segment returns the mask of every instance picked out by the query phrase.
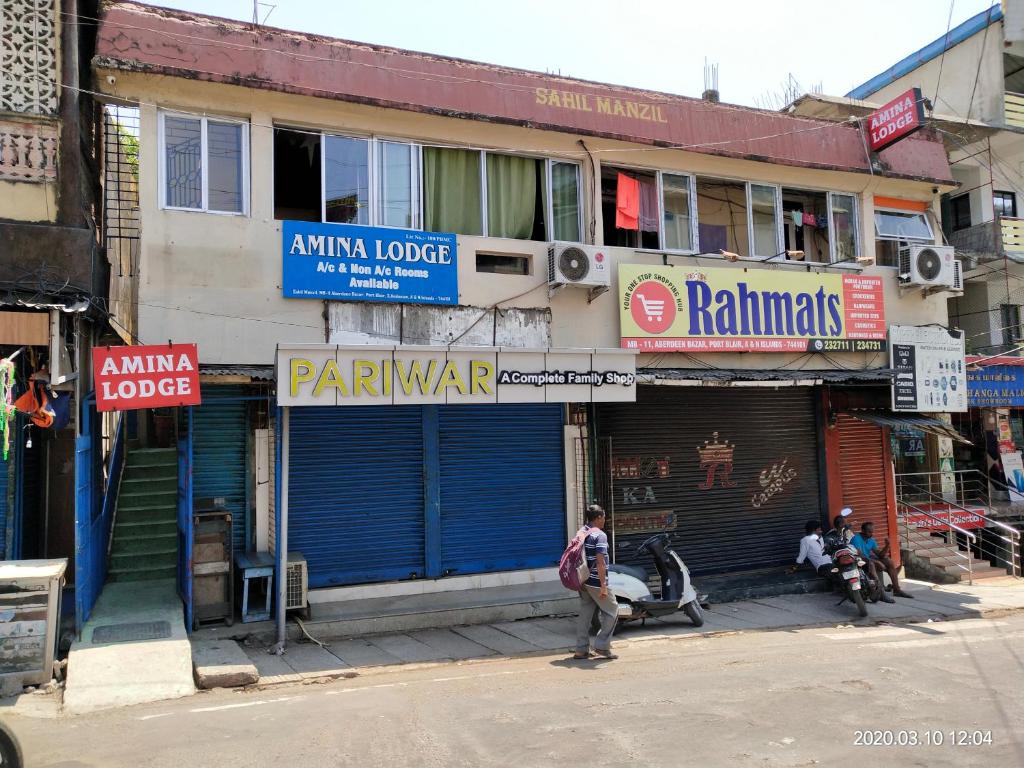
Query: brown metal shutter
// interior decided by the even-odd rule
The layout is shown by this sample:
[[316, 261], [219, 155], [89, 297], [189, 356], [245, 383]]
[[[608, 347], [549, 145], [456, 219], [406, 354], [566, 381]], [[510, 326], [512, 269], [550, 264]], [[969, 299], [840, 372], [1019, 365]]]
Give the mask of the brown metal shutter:
[[[836, 428], [839, 433], [839, 447], [842, 497], [840, 506], [850, 506], [854, 511], [852, 518], [854, 528], [857, 532], [865, 521], [874, 523], [876, 539], [881, 547], [890, 536], [886, 478], [888, 473], [884, 447], [885, 435], [881, 427], [844, 414], [838, 414]], [[898, 550], [898, 542], [894, 541], [892, 546]]]
[[[688, 566], [695, 574], [757, 568], [790, 563], [795, 558], [806, 519], [820, 519], [820, 492], [814, 391], [809, 388], [697, 388], [662, 386], [640, 386], [636, 403], [598, 405], [595, 424], [598, 436], [611, 438], [614, 489], [612, 529], [616, 562], [636, 562], [635, 547], [654, 532], [666, 530]], [[714, 465], [714, 482], [707, 488], [708, 470]], [[722, 476], [729, 459], [734, 463], [728, 476]]]

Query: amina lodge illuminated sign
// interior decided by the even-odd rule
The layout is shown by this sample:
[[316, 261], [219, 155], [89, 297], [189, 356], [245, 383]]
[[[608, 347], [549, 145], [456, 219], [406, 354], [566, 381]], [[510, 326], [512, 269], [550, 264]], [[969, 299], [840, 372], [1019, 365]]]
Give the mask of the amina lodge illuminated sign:
[[701, 352], [881, 351], [885, 348], [886, 328], [881, 277], [738, 269], [694, 269], [632, 265], [619, 265], [621, 347], [642, 352], [674, 351]]

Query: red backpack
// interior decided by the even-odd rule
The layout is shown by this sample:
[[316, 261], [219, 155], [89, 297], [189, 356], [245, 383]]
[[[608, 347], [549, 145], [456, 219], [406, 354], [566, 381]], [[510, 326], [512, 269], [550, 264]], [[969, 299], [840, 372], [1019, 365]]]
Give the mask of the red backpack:
[[569, 590], [579, 591], [583, 588], [590, 574], [590, 570], [587, 564], [584, 545], [589, 532], [586, 528], [581, 528], [569, 543], [561, 557], [559, 565], [559, 576], [562, 584]]

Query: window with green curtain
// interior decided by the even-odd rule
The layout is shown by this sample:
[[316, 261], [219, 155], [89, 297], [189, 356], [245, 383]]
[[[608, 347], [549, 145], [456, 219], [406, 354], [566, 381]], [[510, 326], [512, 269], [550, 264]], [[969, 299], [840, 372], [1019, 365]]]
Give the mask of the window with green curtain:
[[553, 226], [553, 239], [570, 242], [581, 242], [579, 196], [579, 168], [576, 164], [560, 162], [551, 162], [551, 171]]
[[427, 231], [440, 232], [450, 232], [467, 235], [482, 235], [480, 167], [480, 153], [476, 151], [433, 147], [426, 147], [423, 151], [424, 185], [424, 226]]
[[521, 239], [530, 239], [533, 232], [536, 212], [538, 186], [537, 159], [487, 153], [487, 188], [488, 236]]

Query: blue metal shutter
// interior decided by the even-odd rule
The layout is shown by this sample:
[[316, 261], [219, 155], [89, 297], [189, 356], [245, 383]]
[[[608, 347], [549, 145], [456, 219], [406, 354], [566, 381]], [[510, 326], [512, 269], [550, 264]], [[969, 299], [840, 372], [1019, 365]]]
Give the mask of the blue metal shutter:
[[425, 573], [424, 472], [422, 408], [418, 406], [376, 407], [296, 407], [290, 411], [288, 491], [288, 550], [303, 553], [309, 566], [309, 586], [316, 587], [422, 577]]
[[564, 450], [562, 406], [557, 404], [449, 405], [439, 408], [441, 557], [443, 575], [486, 572], [557, 565], [566, 541], [566, 514], [564, 496]]
[[246, 544], [246, 521], [249, 510], [247, 495], [248, 461], [248, 403], [241, 400], [223, 400], [223, 398], [244, 396], [246, 392], [242, 387], [210, 386], [202, 389], [203, 404], [193, 410], [193, 500], [223, 498], [226, 509], [232, 513], [232, 532], [233, 548], [236, 553], [251, 549]]

